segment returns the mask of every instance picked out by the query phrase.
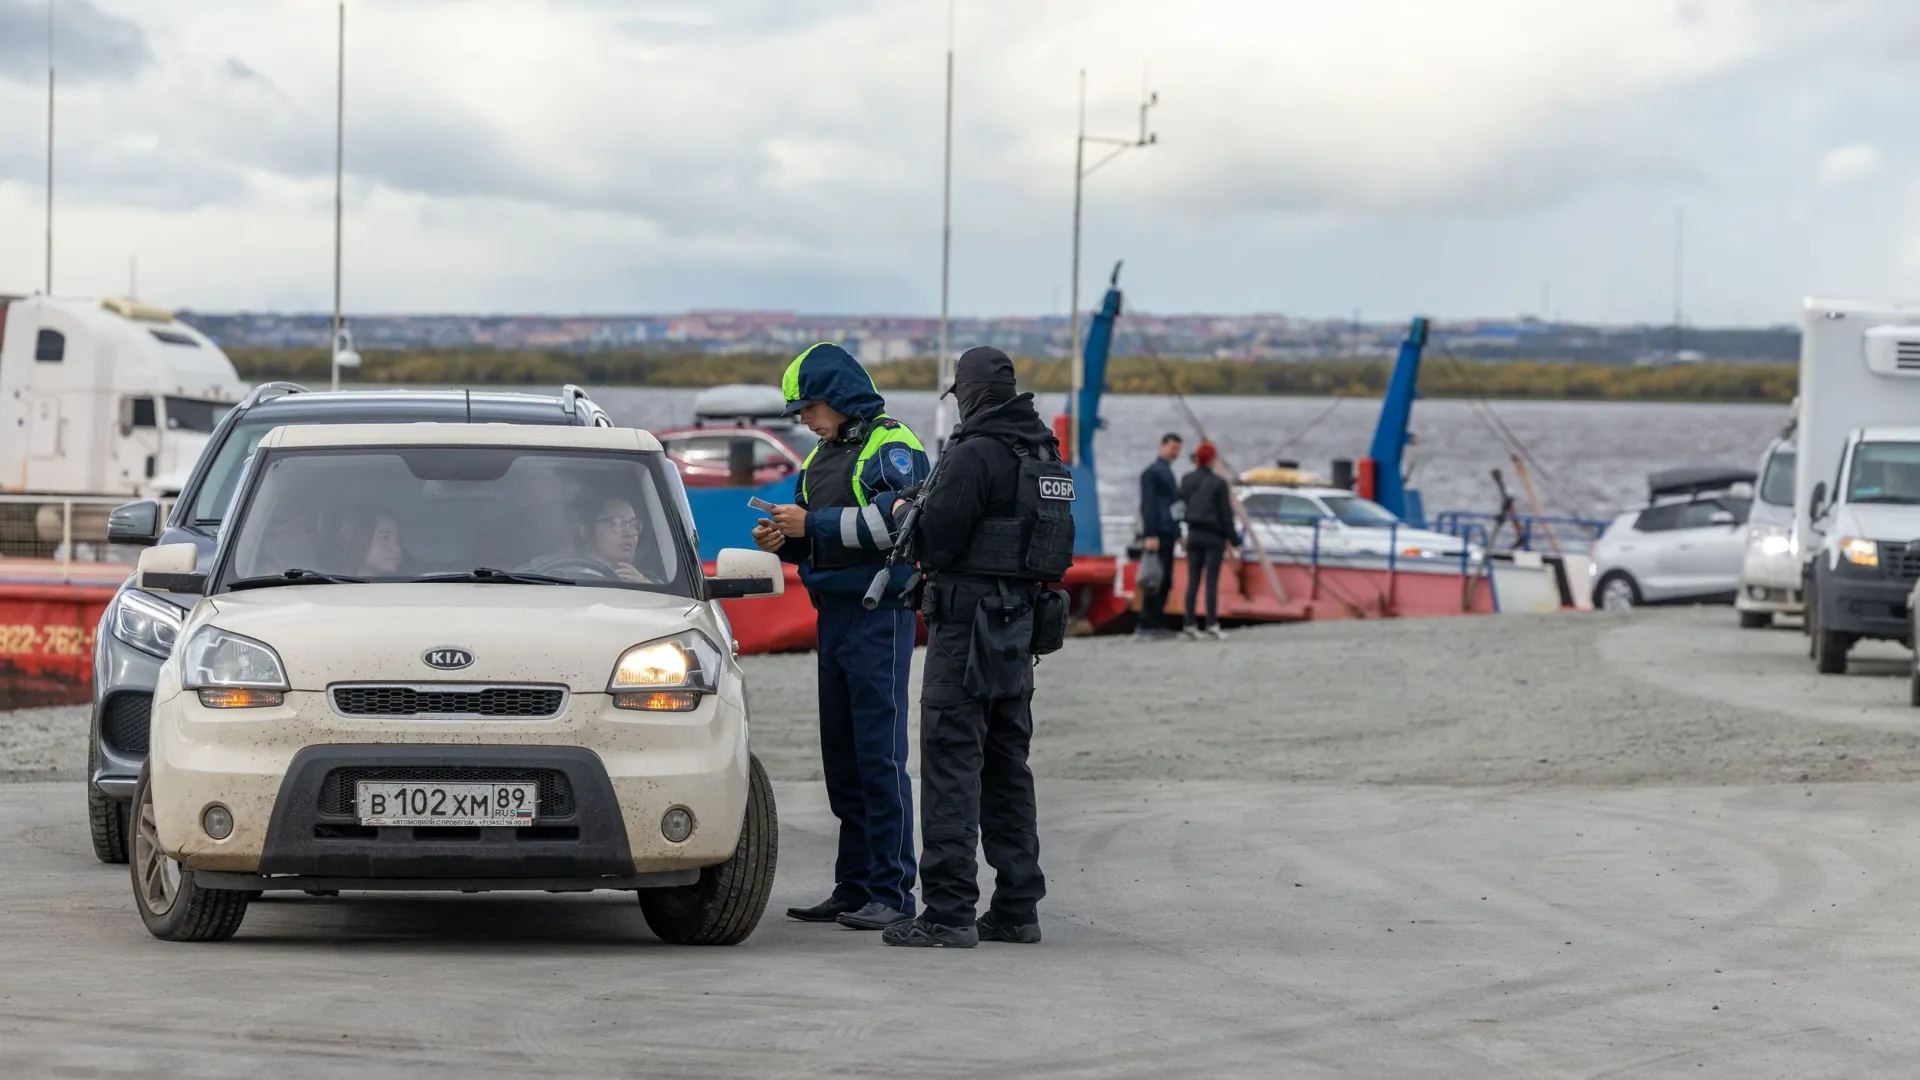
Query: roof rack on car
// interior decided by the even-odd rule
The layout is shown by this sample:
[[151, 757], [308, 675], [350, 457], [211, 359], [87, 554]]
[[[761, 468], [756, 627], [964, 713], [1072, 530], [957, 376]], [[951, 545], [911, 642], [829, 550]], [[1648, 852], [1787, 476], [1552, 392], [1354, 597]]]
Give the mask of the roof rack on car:
[[287, 381], [272, 381], [255, 386], [238, 407], [244, 409], [254, 405], [268, 397], [310, 392], [303, 385]]
[[581, 418], [581, 426], [612, 426], [611, 420], [605, 412], [588, 394], [583, 388], [575, 384], [564, 384], [560, 392], [562, 408], [570, 414]]

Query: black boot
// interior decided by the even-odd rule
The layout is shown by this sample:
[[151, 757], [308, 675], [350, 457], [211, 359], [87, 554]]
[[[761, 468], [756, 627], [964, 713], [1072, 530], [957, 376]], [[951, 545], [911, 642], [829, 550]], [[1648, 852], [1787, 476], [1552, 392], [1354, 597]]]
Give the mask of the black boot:
[[978, 943], [980, 936], [973, 925], [951, 927], [927, 921], [924, 915], [915, 919], [898, 922], [886, 928], [881, 935], [883, 943], [890, 946], [945, 948], [974, 948]]
[[1021, 924], [1004, 922], [991, 911], [977, 919], [976, 927], [979, 939], [985, 941], [1025, 944], [1034, 944], [1041, 942], [1041, 931], [1037, 922]]
[[837, 896], [831, 896], [821, 903], [812, 907], [792, 907], [786, 910], [788, 917], [804, 922], [833, 923], [840, 915], [860, 910], [864, 904], [842, 899]]

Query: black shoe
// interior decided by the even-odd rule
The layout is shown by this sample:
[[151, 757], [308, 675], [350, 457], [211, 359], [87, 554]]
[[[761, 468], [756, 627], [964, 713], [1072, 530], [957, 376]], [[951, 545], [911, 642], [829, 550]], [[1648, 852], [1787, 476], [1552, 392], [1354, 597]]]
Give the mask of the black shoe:
[[929, 922], [924, 917], [900, 921], [886, 928], [881, 935], [882, 942], [889, 946], [944, 948], [973, 948], [978, 944], [979, 934], [973, 925], [951, 927]]
[[910, 920], [913, 916], [876, 901], [869, 903], [857, 911], [840, 914], [836, 920], [839, 924], [850, 929], [876, 931], [881, 930], [900, 922]]
[[842, 899], [837, 896], [830, 896], [826, 901], [812, 907], [793, 907], [786, 910], [788, 917], [804, 922], [823, 923], [833, 922], [841, 915], [860, 910], [864, 905]]
[[976, 925], [979, 940], [1023, 944], [1037, 944], [1042, 938], [1039, 923], [1014, 924], [1001, 921], [994, 913], [990, 912], [978, 918]]

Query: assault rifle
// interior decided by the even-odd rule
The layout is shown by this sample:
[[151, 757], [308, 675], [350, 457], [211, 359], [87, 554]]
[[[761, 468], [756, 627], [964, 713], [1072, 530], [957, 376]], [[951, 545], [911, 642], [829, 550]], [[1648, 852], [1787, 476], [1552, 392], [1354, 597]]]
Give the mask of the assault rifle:
[[[952, 444], [950, 440], [946, 449], [936, 462], [928, 478], [901, 496], [908, 506], [906, 514], [899, 518], [894, 528], [895, 541], [884, 563], [876, 573], [862, 599], [862, 605], [867, 611], [877, 608], [891, 579], [894, 568], [903, 561], [911, 564], [917, 561], [908, 554], [925, 505], [951, 454]], [[917, 568], [906, 583], [909, 591], [918, 583], [921, 575]]]

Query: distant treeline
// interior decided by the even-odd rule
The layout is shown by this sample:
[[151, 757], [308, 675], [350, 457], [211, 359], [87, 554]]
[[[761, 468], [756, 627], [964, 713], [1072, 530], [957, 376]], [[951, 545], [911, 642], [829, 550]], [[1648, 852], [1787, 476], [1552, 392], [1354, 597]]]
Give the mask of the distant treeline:
[[[346, 376], [353, 382], [452, 385], [530, 385], [559, 384], [701, 387], [740, 382], [777, 385], [791, 356], [759, 354], [529, 351], [458, 349], [366, 353], [362, 368]], [[1651, 367], [1576, 362], [1459, 360], [1429, 354], [1423, 364], [1419, 386], [1424, 396], [1594, 400], [1788, 402], [1795, 392], [1797, 369], [1792, 363], [1748, 364], [1699, 363]], [[1377, 396], [1384, 390], [1391, 364], [1384, 360], [1286, 362], [1263, 360], [1170, 360], [1135, 356], [1114, 358], [1108, 366], [1108, 391], [1126, 394]], [[330, 376], [325, 349], [228, 349], [242, 378], [255, 382], [278, 379], [324, 384]], [[883, 389], [933, 389], [937, 372], [932, 359], [912, 359], [873, 367], [874, 380]], [[1065, 392], [1071, 380], [1066, 360], [1016, 359], [1023, 388]]]

